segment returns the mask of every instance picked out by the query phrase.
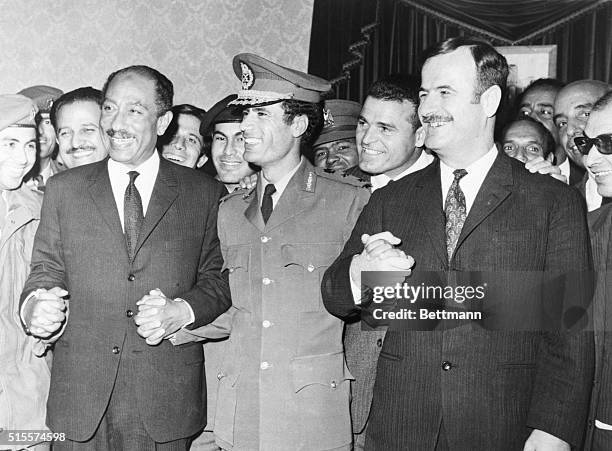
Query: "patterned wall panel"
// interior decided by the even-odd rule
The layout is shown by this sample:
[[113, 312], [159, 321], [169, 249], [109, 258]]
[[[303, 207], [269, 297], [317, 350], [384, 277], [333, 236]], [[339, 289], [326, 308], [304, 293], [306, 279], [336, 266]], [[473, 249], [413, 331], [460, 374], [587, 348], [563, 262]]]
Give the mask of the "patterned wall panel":
[[109, 72], [133, 64], [145, 64], [157, 68], [175, 83], [175, 103], [190, 103], [207, 108], [223, 97], [239, 88], [239, 82], [234, 76], [231, 64], [232, 55], [242, 52], [252, 52], [302, 71], [307, 68], [313, 0], [0, 0], [0, 93], [10, 93], [35, 84], [48, 84], [67, 91], [86, 84], [100, 88]]

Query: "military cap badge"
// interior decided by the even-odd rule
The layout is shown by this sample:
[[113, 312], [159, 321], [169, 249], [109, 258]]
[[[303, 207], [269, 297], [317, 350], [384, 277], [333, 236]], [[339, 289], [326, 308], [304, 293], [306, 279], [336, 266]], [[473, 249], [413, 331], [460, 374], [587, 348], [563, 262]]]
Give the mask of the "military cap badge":
[[334, 126], [334, 119], [331, 110], [327, 108], [324, 108], [323, 110], [324, 126], [325, 128]]
[[249, 66], [245, 62], [240, 62], [240, 65], [242, 73], [241, 77], [242, 85], [242, 90], [249, 90], [253, 86], [255, 79], [253, 72]]

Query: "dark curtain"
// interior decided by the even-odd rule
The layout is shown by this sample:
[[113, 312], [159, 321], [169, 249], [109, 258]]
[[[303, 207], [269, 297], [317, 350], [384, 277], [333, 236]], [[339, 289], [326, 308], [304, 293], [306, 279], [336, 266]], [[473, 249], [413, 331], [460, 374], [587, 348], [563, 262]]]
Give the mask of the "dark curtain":
[[[394, 73], [418, 74], [420, 70], [420, 59], [424, 49], [445, 38], [462, 35], [474, 35], [483, 37], [495, 45], [509, 45], [509, 41], [485, 31], [480, 33], [468, 24], [458, 25], [415, 7], [401, 0], [315, 0], [314, 5], [309, 62], [309, 72], [331, 80], [343, 76], [350, 79], [336, 83], [335, 97], [349, 99], [361, 102], [368, 85], [382, 76]], [[566, 82], [587, 78], [592, 78], [610, 82], [612, 73], [612, 3], [604, 3], [598, 7], [567, 22], [558, 24], [548, 32], [523, 40], [518, 40], [518, 45], [557, 45], [557, 78]], [[488, 5], [489, 18], [492, 6], [499, 5], [499, 0], [483, 0], [472, 4]], [[555, 1], [539, 2], [540, 14], [543, 4], [547, 4], [552, 14], [555, 10]], [[364, 35], [362, 28], [376, 23], [375, 30]], [[507, 12], [500, 10], [500, 24], [508, 18]], [[431, 6], [435, 4], [435, 0], [421, 3]], [[445, 16], [452, 17], [452, 11], [445, 11]], [[352, 54], [347, 50], [355, 43]]]

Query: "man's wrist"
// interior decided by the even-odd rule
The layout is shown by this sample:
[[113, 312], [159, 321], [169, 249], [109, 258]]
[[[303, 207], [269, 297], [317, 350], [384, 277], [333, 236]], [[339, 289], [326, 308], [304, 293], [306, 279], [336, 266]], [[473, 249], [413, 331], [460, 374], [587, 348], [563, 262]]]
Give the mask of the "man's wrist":
[[186, 316], [181, 328], [184, 328], [192, 324], [195, 320], [195, 315], [190, 305], [185, 299], [179, 298], [175, 298], [174, 301], [182, 303], [186, 308], [185, 307]]

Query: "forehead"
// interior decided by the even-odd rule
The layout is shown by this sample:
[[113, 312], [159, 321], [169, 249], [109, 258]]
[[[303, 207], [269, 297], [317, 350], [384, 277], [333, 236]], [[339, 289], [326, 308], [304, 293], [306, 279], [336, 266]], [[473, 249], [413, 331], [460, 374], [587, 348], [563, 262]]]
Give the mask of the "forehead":
[[601, 134], [607, 134], [612, 133], [612, 103], [603, 109], [595, 112], [592, 111], [589, 117], [587, 125], [585, 128], [585, 133], [590, 137], [595, 137]]
[[63, 121], [75, 120], [79, 121], [98, 122], [101, 114], [101, 107], [96, 102], [85, 100], [83, 101], [77, 101], [62, 105], [57, 113], [58, 128]]
[[215, 124], [214, 128], [214, 132], [222, 133], [227, 136], [229, 136], [237, 134], [242, 133], [240, 122], [229, 122], [227, 123], [221, 123]]
[[179, 128], [186, 129], [190, 131], [194, 132], [199, 135], [199, 129], [201, 121], [196, 117], [190, 114], [179, 114], [178, 118], [178, 122]]
[[106, 92], [105, 99], [115, 102], [130, 103], [140, 103], [146, 105], [154, 105], [156, 100], [156, 87], [154, 81], [139, 74], [133, 73], [129, 73], [116, 76], [109, 85]]
[[550, 104], [554, 104], [555, 98], [557, 94], [558, 90], [552, 87], [546, 86], [540, 86], [528, 90], [524, 95], [522, 100], [522, 104], [536, 104], [541, 103]]
[[387, 123], [397, 123], [399, 118], [410, 122], [413, 114], [416, 114], [416, 105], [408, 100], [399, 101], [395, 100], [389, 100], [379, 99], [372, 97], [367, 97], [365, 101], [360, 114], [363, 117], [370, 121], [379, 121]]
[[435, 56], [426, 60], [422, 70], [422, 86], [427, 90], [442, 86], [450, 86], [455, 87], [468, 86], [473, 87], [476, 77], [476, 65], [469, 46], [462, 46], [451, 52]]
[[544, 142], [544, 135], [542, 131], [534, 124], [530, 123], [526, 121], [520, 121], [514, 123], [509, 126], [504, 136], [504, 140], [516, 140], [520, 139], [525, 140], [536, 140], [540, 142]]
[[575, 84], [564, 88], [558, 93], [555, 102], [555, 109], [563, 112], [583, 104], [592, 104], [605, 93], [605, 90], [600, 87], [590, 83], [584, 83]]
[[21, 142], [25, 142], [37, 139], [36, 138], [36, 129], [31, 127], [8, 127], [0, 131], [0, 140], [16, 140]]

